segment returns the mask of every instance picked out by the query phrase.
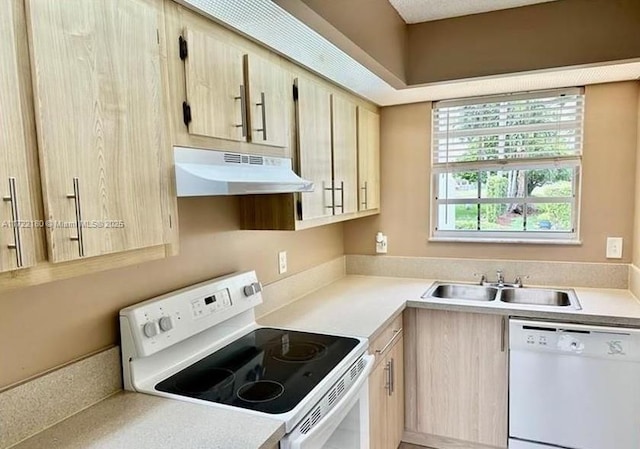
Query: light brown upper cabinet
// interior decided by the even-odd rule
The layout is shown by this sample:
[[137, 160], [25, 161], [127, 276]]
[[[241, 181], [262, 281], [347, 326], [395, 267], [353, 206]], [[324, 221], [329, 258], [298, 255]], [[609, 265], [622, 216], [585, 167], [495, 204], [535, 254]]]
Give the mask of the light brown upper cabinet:
[[52, 225], [48, 229], [49, 261], [57, 262], [160, 245], [167, 243], [171, 219], [167, 211], [168, 182], [165, 162], [170, 150], [165, 134], [164, 91], [161, 64], [160, 32], [163, 28], [163, 3], [159, 0], [116, 0], [104, 1], [82, 0], [28, 0], [27, 5], [35, 95], [37, 99], [35, 107], [45, 212]]
[[[350, 98], [323, 84], [304, 76], [299, 76], [294, 80], [295, 124], [295, 140], [297, 173], [303, 178], [314, 182], [315, 191], [296, 194], [266, 195], [249, 195], [241, 197], [241, 228], [249, 229], [299, 230], [379, 213], [378, 177], [375, 165], [380, 163], [376, 153], [368, 148], [375, 148], [376, 137], [367, 135], [368, 158], [366, 165], [369, 169], [367, 187], [371, 181], [371, 207], [366, 210], [358, 210], [358, 128], [357, 105]], [[374, 116], [365, 118], [370, 121], [363, 129], [373, 134], [377, 123]]]
[[186, 101], [183, 105], [184, 120], [191, 134], [237, 141], [247, 141], [249, 131], [246, 112], [247, 102], [243, 70], [244, 51], [199, 29], [186, 28], [183, 36], [179, 37], [180, 57], [184, 60], [186, 87]]
[[[292, 102], [292, 80], [290, 75], [277, 64], [235, 45], [222, 30], [209, 31], [209, 24], [202, 24], [199, 18], [187, 24], [178, 40], [180, 58], [184, 61], [186, 100], [182, 106], [184, 123], [191, 135], [279, 147], [288, 147], [290, 138], [290, 106]], [[248, 147], [239, 147], [238, 151], [253, 151]]]
[[29, 159], [36, 157], [35, 139], [30, 102], [27, 98], [27, 91], [31, 89], [24, 80], [29, 77], [24, 76], [25, 64], [28, 72], [28, 56], [24, 45], [25, 39], [24, 4], [18, 0], [0, 0], [0, 34], [4, 37], [0, 42], [0, 66], [2, 73], [0, 80], [0, 175], [0, 273], [34, 265], [36, 261], [36, 252], [34, 236], [34, 208], [38, 199], [30, 182]]
[[305, 78], [296, 79], [297, 92], [297, 141], [300, 177], [314, 182], [315, 186], [314, 192], [300, 193], [301, 209], [301, 219], [306, 220], [331, 216], [334, 212], [334, 200], [332, 186], [332, 152], [331, 93], [321, 86]]
[[371, 210], [380, 208], [380, 118], [378, 114], [362, 107], [358, 107], [358, 211]]
[[279, 66], [261, 57], [249, 53], [245, 57], [245, 77], [247, 89], [247, 95], [249, 131], [249, 140], [255, 143], [280, 147], [285, 147], [289, 145], [291, 124], [290, 117], [290, 105], [292, 101], [292, 77]]
[[357, 157], [357, 128], [356, 105], [338, 94], [332, 94], [332, 141], [333, 163], [333, 194], [334, 198], [333, 207], [334, 214], [345, 214], [358, 212], [357, 175], [358, 164]]

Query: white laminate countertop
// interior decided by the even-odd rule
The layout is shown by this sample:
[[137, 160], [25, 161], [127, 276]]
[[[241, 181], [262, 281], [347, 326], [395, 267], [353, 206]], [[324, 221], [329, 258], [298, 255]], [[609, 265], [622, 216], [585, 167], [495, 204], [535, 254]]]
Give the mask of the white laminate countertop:
[[284, 435], [284, 424], [279, 421], [211, 407], [139, 393], [120, 392], [13, 447], [12, 449], [198, 449], [271, 449]]
[[421, 298], [435, 280], [350, 275], [262, 318], [258, 320], [261, 325], [287, 327], [312, 331], [343, 334], [371, 338], [406, 307], [427, 308], [467, 312], [490, 313], [520, 317], [604, 325], [640, 327], [640, 302], [629, 290], [612, 289], [574, 288], [581, 306], [581, 310], [522, 305], [498, 302]]
[[[407, 307], [429, 308], [484, 313], [494, 313], [511, 316], [615, 326], [640, 327], [640, 302], [627, 290], [580, 288], [575, 289], [583, 309], [579, 311], [566, 310], [556, 311], [530, 306], [491, 302], [421, 299], [422, 294], [432, 285], [434, 280], [361, 276], [349, 275], [257, 320], [262, 325], [370, 338], [375, 338], [387, 325]], [[284, 425], [277, 420], [185, 402], [135, 393], [123, 392], [110, 397], [27, 440], [11, 449], [122, 449], [127, 448], [148, 449], [271, 449], [284, 434]]]

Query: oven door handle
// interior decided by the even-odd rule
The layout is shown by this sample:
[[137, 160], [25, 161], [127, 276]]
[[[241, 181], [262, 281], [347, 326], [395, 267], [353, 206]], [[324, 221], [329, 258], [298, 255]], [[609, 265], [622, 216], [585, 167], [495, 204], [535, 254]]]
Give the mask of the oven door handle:
[[[357, 380], [350, 388], [346, 395], [338, 401], [325, 417], [324, 417], [306, 434], [299, 434], [294, 430], [291, 435], [298, 435], [284, 444], [282, 444], [287, 438], [281, 442], [281, 448], [288, 449], [314, 449], [322, 446], [323, 442], [319, 445], [315, 442], [318, 438], [330, 436], [346, 416], [361, 395], [363, 386], [367, 386], [368, 377], [372, 370], [375, 359], [371, 354], [364, 356], [366, 364], [360, 376]], [[366, 431], [368, 436], [368, 425], [366, 425]], [[366, 406], [368, 414], [368, 399]], [[366, 392], [368, 396], [368, 387]]]

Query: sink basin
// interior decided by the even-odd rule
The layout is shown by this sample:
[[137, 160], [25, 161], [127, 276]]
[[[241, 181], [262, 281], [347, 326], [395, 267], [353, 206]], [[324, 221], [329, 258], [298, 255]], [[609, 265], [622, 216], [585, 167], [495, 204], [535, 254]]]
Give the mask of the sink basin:
[[575, 293], [572, 289], [550, 289], [535, 287], [526, 287], [498, 286], [458, 283], [435, 282], [427, 292], [421, 296], [425, 298], [489, 302], [536, 306], [544, 307], [550, 309], [561, 308], [581, 310], [580, 304]]
[[500, 300], [507, 303], [511, 303], [533, 305], [559, 307], [567, 307], [580, 308], [580, 307], [574, 292], [571, 290], [560, 290], [536, 288], [505, 288], [501, 290]]
[[468, 284], [445, 284], [436, 283], [433, 288], [428, 291], [423, 297], [427, 297], [447, 299], [452, 299], [478, 301], [492, 301], [496, 299], [498, 289], [490, 287]]

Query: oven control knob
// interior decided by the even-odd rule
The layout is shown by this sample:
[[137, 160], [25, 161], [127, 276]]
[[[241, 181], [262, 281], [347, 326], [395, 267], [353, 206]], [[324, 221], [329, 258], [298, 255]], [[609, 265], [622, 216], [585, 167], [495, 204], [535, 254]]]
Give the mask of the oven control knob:
[[259, 282], [255, 282], [251, 284], [244, 287], [244, 294], [247, 298], [262, 291], [262, 284]]
[[173, 328], [173, 324], [172, 320], [170, 316], [163, 316], [159, 321], [159, 326], [161, 331], [166, 332], [172, 329]]
[[158, 332], [158, 327], [156, 322], [147, 322], [143, 327], [143, 332], [146, 337], [151, 338], [157, 335], [159, 331]]

